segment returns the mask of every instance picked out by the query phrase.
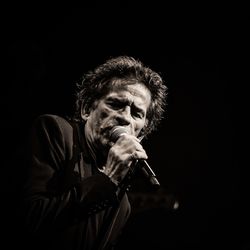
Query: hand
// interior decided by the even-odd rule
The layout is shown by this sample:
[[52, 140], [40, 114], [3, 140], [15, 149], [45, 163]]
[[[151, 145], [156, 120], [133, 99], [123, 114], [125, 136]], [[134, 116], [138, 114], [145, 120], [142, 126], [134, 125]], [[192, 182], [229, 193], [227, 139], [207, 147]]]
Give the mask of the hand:
[[106, 164], [103, 173], [107, 175], [117, 186], [121, 180], [125, 177], [133, 161], [137, 160], [142, 159], [146, 160], [148, 158], [146, 153], [141, 144], [139, 139], [132, 135], [126, 134], [121, 135], [119, 138], [110, 149], [108, 155]]

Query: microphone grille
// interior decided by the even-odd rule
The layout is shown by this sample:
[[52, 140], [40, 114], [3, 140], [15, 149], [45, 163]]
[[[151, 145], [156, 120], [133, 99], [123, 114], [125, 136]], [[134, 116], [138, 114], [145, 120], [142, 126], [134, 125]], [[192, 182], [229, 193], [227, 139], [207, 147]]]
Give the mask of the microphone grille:
[[116, 142], [114, 141], [118, 140], [119, 137], [124, 134], [126, 134], [129, 132], [126, 130], [127, 129], [121, 126], [116, 126], [111, 129], [110, 137], [111, 141]]

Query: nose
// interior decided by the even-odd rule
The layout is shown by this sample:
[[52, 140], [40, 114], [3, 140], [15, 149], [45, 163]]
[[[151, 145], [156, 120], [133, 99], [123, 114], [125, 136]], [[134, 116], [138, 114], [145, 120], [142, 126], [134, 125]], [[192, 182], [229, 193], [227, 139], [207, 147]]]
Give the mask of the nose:
[[129, 125], [131, 121], [131, 116], [130, 107], [128, 106], [123, 109], [118, 112], [120, 113], [118, 113], [116, 118], [120, 126], [121, 125]]

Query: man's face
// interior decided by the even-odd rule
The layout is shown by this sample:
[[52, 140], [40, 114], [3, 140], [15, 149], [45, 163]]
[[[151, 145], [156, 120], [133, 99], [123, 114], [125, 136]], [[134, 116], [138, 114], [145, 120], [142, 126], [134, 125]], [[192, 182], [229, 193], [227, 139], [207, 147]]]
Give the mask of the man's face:
[[151, 99], [151, 95], [148, 89], [144, 85], [139, 83], [129, 84], [125, 85], [113, 86], [110, 92], [95, 103], [88, 114], [84, 114], [83, 118], [87, 120], [86, 122], [85, 131], [88, 142], [96, 149], [102, 149], [106, 152], [110, 148], [111, 144], [110, 139], [110, 130], [115, 126], [124, 126], [130, 135], [138, 136], [141, 130], [146, 124], [146, 116], [148, 108], [150, 104]]

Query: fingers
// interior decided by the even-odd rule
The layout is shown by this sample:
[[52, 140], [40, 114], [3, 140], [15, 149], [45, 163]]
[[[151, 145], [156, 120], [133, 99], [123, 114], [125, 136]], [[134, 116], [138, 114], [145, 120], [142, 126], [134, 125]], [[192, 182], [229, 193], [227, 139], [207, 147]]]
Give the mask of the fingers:
[[132, 152], [128, 158], [129, 161], [132, 161], [141, 159], [146, 160], [148, 158], [146, 153], [145, 150], [141, 149], [143, 150], [133, 152], [133, 154]]
[[132, 163], [136, 160], [142, 159], [146, 159], [148, 158], [146, 153], [141, 144], [139, 139], [131, 135], [126, 134], [126, 135], [120, 137], [114, 144], [110, 149], [109, 152], [104, 172], [107, 176], [109, 176], [114, 183], [120, 182], [121, 178], [122, 180], [126, 174], [129, 170], [131, 166]]
[[127, 143], [124, 143], [120, 145], [117, 145], [111, 148], [109, 154], [110, 159], [111, 159], [122, 165], [127, 165], [128, 163], [134, 161], [132, 160], [146, 159], [148, 158], [146, 153], [142, 146], [140, 144], [136, 143], [132, 144], [131, 142]]
[[125, 134], [124, 135], [120, 137], [114, 145], [113, 146], [115, 150], [116, 148], [120, 155], [123, 154], [129, 154], [127, 155], [136, 154], [131, 156], [136, 158], [137, 155], [140, 159], [141, 158], [141, 154], [138, 155], [137, 152], [143, 152], [145, 155], [146, 157], [146, 154], [141, 144], [140, 145], [140, 140], [136, 137], [131, 135]]
[[121, 142], [128, 140], [128, 141], [131, 140], [139, 143], [140, 145], [141, 139], [138, 138], [132, 135], [128, 134], [124, 134], [120, 136], [116, 142], [117, 143], [119, 144]]

